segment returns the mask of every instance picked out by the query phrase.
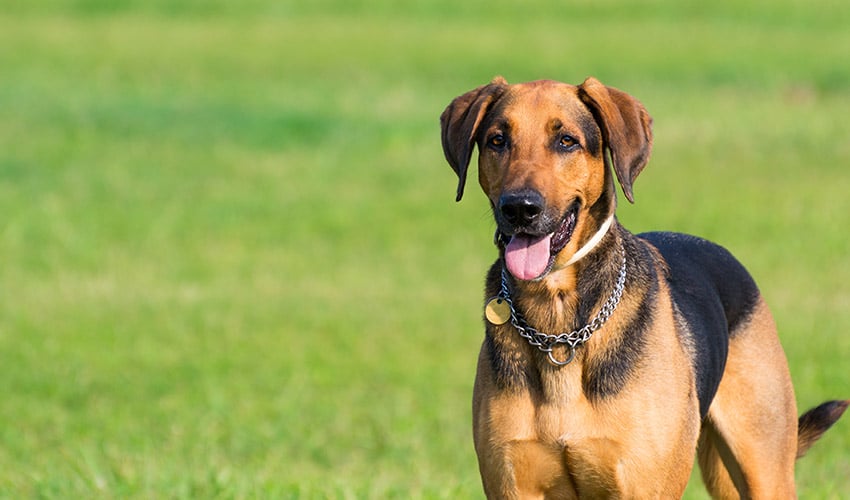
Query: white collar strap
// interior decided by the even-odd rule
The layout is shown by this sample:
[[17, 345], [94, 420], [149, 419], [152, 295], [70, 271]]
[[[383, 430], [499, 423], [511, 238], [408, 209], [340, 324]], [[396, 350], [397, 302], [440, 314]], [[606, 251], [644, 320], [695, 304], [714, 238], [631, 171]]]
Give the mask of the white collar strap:
[[605, 220], [598, 230], [587, 243], [576, 252], [562, 268], [567, 267], [575, 263], [588, 254], [600, 243], [609, 230], [614, 220], [614, 215], [612, 214], [609, 218]]

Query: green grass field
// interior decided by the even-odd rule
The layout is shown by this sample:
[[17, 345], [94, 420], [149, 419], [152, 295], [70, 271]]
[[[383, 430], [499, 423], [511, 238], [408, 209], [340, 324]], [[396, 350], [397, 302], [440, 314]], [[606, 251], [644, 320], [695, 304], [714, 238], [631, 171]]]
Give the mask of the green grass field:
[[[495, 255], [487, 203], [472, 182], [462, 203], [454, 204], [455, 177], [442, 157], [437, 118], [451, 98], [502, 73], [510, 81], [550, 78], [578, 83], [591, 74], [640, 98], [655, 118], [655, 155], [635, 186], [636, 205], [621, 204], [620, 219], [634, 232], [664, 228], [706, 236], [729, 247], [753, 271], [777, 318], [802, 410], [828, 399], [850, 397], [850, 64], [850, 3], [834, 1], [680, 2], [577, 1], [565, 6], [546, 1], [342, 1], [0, 0], [0, 498], [478, 498], [482, 496], [471, 438], [470, 406], [475, 360], [483, 333], [480, 316], [482, 275]], [[850, 498], [850, 418], [845, 416], [797, 466], [800, 498]], [[687, 497], [706, 497], [696, 478]]]

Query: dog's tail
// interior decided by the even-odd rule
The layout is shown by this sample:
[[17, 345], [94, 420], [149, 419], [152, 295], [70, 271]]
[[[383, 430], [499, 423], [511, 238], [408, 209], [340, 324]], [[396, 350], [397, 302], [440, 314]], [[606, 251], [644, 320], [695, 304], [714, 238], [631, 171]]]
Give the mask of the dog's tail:
[[810, 448], [842, 415], [850, 404], [850, 400], [835, 400], [826, 402], [805, 412], [799, 419], [798, 424], [798, 435], [797, 458], [802, 458]]

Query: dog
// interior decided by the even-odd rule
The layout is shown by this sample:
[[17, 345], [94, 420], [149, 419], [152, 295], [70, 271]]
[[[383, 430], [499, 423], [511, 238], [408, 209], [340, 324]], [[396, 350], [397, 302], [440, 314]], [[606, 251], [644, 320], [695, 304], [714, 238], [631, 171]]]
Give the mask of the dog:
[[631, 234], [616, 220], [617, 180], [627, 200], [633, 203], [633, 183], [648, 161], [652, 145], [651, 119], [643, 105], [629, 94], [589, 78], [577, 86], [546, 80], [511, 85], [499, 77], [454, 99], [441, 115], [442, 144], [446, 159], [458, 176], [457, 201], [462, 197], [473, 149], [478, 146], [478, 179], [494, 215], [499, 257], [487, 273], [485, 296], [485, 336], [478, 359], [473, 398], [473, 435], [484, 491], [488, 498], [678, 498], [686, 488], [696, 454], [704, 483], [712, 496], [719, 498], [794, 498], [794, 462], [842, 415], [850, 400], [827, 401], [798, 418], [790, 372], [770, 311], [751, 276], [727, 250], [702, 238], [669, 232]]

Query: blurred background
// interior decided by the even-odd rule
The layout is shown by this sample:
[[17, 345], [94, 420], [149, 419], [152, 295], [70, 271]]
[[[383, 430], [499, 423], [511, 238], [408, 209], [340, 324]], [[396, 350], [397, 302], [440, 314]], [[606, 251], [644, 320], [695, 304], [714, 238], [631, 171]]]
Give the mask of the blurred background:
[[[543, 78], [579, 83], [590, 74], [641, 99], [655, 119], [654, 157], [635, 185], [636, 205], [621, 202], [619, 219], [634, 232], [667, 229], [697, 234], [725, 245], [750, 268], [774, 311], [790, 363], [801, 411], [827, 399], [850, 398], [850, 239], [850, 3], [837, 0], [602, 1], [526, 1], [254, 0], [0, 0], [0, 498], [478, 498], [482, 496], [471, 437], [470, 402], [475, 363], [483, 332], [481, 316], [483, 274], [495, 256], [488, 204], [472, 180], [462, 203], [454, 203], [456, 177], [442, 157], [438, 117], [452, 98], [501, 74], [512, 82]], [[845, 416], [798, 465], [801, 498], [850, 498], [850, 420]], [[696, 478], [687, 498], [706, 498]]]

